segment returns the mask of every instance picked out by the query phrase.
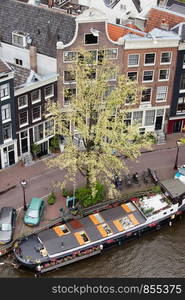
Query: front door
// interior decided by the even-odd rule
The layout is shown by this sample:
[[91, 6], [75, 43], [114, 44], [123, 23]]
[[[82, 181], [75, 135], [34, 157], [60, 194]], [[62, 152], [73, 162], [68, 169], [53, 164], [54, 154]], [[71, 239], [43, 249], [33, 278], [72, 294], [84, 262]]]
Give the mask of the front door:
[[174, 121], [173, 128], [173, 133], [177, 133], [181, 132], [182, 124], [182, 120], [176, 120], [178, 121]]
[[11, 165], [15, 164], [15, 159], [14, 150], [10, 151], [9, 150], [8, 156], [9, 154], [9, 165]]
[[23, 130], [20, 134], [21, 144], [21, 150], [22, 154], [25, 153], [27, 153], [29, 149], [28, 148], [28, 132], [26, 129], [24, 132]]
[[156, 119], [155, 126], [155, 130], [161, 130], [162, 128], [163, 116], [157, 116]]

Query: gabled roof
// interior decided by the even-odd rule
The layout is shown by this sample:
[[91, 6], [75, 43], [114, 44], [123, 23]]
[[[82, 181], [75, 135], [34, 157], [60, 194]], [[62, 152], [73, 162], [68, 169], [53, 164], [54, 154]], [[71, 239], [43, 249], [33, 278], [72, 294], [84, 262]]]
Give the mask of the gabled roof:
[[168, 29], [170, 29], [179, 23], [184, 22], [185, 20], [185, 15], [183, 16], [182, 14], [176, 13], [173, 12], [166, 9], [158, 8], [152, 8], [148, 13], [146, 17], [147, 17], [146, 25], [145, 27], [145, 31], [148, 32], [152, 30], [154, 28], [163, 28], [162, 26], [166, 24], [168, 27]]
[[111, 24], [107, 24], [108, 34], [111, 40], [116, 41], [121, 37], [129, 33], [134, 34], [140, 36], [144, 36], [145, 34], [145, 33], [139, 30], [138, 27], [133, 24], [127, 24], [124, 26], [117, 25]]
[[13, 0], [0, 0], [0, 35], [1, 41], [10, 44], [12, 43], [12, 32], [15, 31], [22, 32], [30, 35], [33, 41], [33, 43], [37, 48], [38, 53], [44, 54], [52, 57], [56, 57], [56, 42], [61, 41], [65, 44], [69, 43], [73, 37], [75, 30], [76, 25], [74, 16], [65, 14], [59, 10], [56, 10], [45, 7], [41, 7], [30, 5], [29, 4]]

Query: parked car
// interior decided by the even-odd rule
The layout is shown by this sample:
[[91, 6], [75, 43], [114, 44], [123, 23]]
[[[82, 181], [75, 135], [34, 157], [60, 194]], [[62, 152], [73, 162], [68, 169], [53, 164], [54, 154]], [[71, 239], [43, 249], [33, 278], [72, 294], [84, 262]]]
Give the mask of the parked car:
[[16, 218], [17, 214], [16, 213], [16, 209], [11, 207], [4, 207], [0, 209], [0, 244], [5, 244], [11, 242], [13, 237], [13, 234], [15, 226]]
[[24, 217], [24, 223], [27, 225], [34, 226], [39, 225], [44, 209], [44, 204], [45, 204], [43, 199], [39, 198], [33, 197], [30, 202]]

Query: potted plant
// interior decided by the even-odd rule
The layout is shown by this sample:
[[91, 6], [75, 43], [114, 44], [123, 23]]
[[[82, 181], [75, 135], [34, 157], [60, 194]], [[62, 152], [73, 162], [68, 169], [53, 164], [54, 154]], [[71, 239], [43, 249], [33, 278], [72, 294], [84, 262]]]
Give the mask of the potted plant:
[[33, 159], [36, 159], [38, 154], [40, 151], [40, 145], [33, 143], [31, 146], [31, 150], [33, 157]]
[[53, 205], [56, 201], [56, 196], [53, 191], [48, 197], [47, 201], [49, 205]]
[[60, 149], [59, 146], [58, 136], [56, 135], [52, 137], [50, 143], [50, 147], [49, 147], [51, 152], [55, 152], [53, 153], [59, 152]]

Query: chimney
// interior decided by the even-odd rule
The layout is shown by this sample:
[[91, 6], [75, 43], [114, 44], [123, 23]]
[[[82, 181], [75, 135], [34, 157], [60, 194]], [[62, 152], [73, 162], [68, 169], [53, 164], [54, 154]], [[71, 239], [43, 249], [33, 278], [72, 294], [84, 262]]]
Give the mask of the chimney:
[[54, 5], [54, 0], [48, 0], [48, 8], [52, 8]]
[[29, 50], [30, 52], [30, 69], [37, 73], [37, 48], [35, 46], [31, 45], [30, 46]]

